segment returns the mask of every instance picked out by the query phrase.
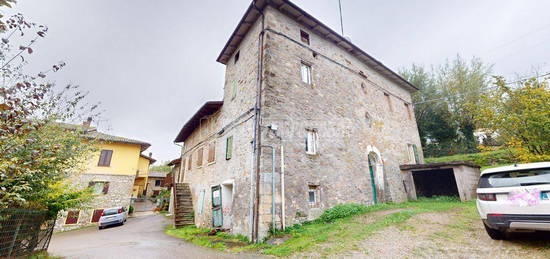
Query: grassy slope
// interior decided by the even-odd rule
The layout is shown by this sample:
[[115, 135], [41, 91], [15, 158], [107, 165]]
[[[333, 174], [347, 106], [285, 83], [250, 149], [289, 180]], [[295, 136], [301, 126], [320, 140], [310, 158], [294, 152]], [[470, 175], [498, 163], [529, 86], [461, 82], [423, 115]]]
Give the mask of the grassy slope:
[[515, 162], [509, 150], [502, 150], [484, 152], [469, 154], [461, 154], [449, 156], [437, 157], [430, 157], [424, 159], [426, 163], [446, 162], [453, 161], [470, 161], [482, 167], [482, 170], [487, 168], [505, 165], [509, 165]]
[[[219, 233], [213, 236], [208, 236], [209, 229], [190, 227], [177, 229], [169, 228], [165, 233], [183, 239], [198, 245], [213, 248], [221, 251], [236, 252], [250, 251], [277, 256], [288, 256], [298, 252], [304, 252], [321, 249], [324, 255], [334, 255], [339, 252], [354, 248], [355, 244], [379, 230], [392, 225], [398, 225], [419, 213], [444, 211], [456, 208], [462, 208], [476, 206], [472, 203], [462, 203], [452, 198], [443, 197], [434, 199], [425, 199], [397, 204], [389, 203], [366, 207], [357, 215], [336, 219], [329, 223], [319, 220], [289, 227], [283, 232], [274, 232], [273, 237], [287, 238], [281, 245], [255, 244], [249, 244], [245, 236], [235, 236], [224, 233]], [[382, 211], [390, 212], [386, 214], [374, 215]]]

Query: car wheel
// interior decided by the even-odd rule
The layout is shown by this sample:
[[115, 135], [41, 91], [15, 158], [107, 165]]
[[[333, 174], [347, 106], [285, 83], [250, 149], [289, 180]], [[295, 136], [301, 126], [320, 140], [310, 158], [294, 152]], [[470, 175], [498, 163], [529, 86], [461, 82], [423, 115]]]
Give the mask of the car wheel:
[[121, 223], [121, 225], [124, 225], [125, 221], [123, 220]]
[[99, 226], [98, 229], [101, 230], [105, 227]]
[[493, 229], [489, 227], [484, 223], [484, 226], [487, 233], [491, 238], [491, 239], [496, 240], [503, 240], [507, 237], [506, 236], [504, 232], [499, 230]]

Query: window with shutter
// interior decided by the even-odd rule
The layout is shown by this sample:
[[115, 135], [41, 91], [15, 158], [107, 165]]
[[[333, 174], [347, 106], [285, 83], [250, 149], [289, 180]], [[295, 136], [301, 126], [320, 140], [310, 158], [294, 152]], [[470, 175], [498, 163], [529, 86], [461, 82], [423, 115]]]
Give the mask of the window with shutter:
[[113, 151], [111, 150], [101, 150], [100, 156], [98, 164], [98, 166], [106, 167], [110, 166], [110, 164], [112, 156]]
[[226, 138], [226, 160], [228, 160], [232, 158], [233, 140], [233, 136], [230, 136]]
[[215, 161], [215, 150], [216, 144], [217, 143], [213, 142], [209, 144], [208, 149], [208, 164], [214, 163]]
[[79, 212], [81, 211], [69, 211], [66, 219], [65, 224], [77, 224], [78, 222], [79, 216]]
[[203, 163], [203, 153], [204, 149], [205, 148], [201, 147], [197, 150], [197, 158], [196, 165], [199, 167], [201, 167]]
[[95, 209], [93, 212], [93, 213], [92, 217], [91, 222], [94, 223], [98, 222], [100, 218], [102, 213], [103, 213], [103, 209]]
[[415, 144], [412, 145], [413, 149], [414, 156], [415, 160], [415, 163], [418, 164], [420, 163], [419, 154], [417, 147]]

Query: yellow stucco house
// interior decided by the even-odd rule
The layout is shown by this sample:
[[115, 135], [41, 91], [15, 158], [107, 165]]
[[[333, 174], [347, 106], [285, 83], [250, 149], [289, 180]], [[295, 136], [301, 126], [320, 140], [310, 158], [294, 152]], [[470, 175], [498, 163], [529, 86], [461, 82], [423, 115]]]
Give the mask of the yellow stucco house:
[[83, 186], [93, 186], [95, 191], [96, 197], [89, 205], [90, 209], [65, 211], [60, 214], [56, 223], [57, 230], [66, 230], [90, 224], [96, 223], [101, 215], [103, 209], [119, 206], [129, 207], [133, 198], [137, 198], [145, 194], [146, 188], [147, 178], [149, 171], [149, 166], [156, 161], [151, 156], [150, 152], [148, 156], [141, 153], [149, 148], [151, 144], [141, 141], [102, 133], [90, 126], [91, 120], [89, 119], [82, 125], [88, 129], [87, 135], [90, 139], [94, 139], [97, 146], [96, 153], [91, 157], [85, 170], [79, 177], [79, 184]]

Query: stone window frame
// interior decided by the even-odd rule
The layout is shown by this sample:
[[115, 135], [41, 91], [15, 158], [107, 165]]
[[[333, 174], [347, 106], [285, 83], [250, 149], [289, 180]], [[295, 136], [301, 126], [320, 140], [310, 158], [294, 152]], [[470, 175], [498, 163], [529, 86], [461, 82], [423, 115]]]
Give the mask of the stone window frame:
[[95, 181], [93, 180], [88, 183], [89, 188], [90, 187], [94, 186], [97, 184], [103, 184], [101, 192], [98, 192], [96, 193], [95, 188], [95, 186], [94, 188], [94, 192], [95, 194], [101, 194], [105, 195], [108, 194], [110, 185], [110, 182], [108, 181]]
[[386, 98], [386, 102], [388, 106], [390, 112], [394, 112], [394, 109], [392, 103], [390, 94], [386, 92], [383, 93], [384, 95], [385, 100]]
[[[319, 207], [320, 205], [320, 201], [321, 197], [320, 192], [320, 185], [318, 184], [308, 184], [308, 199], [307, 199], [309, 207]], [[313, 201], [311, 201], [311, 199], [313, 196]]]
[[409, 156], [409, 162], [413, 164], [419, 164], [420, 162], [420, 158], [417, 145], [416, 144], [408, 143], [407, 145], [407, 149]]
[[318, 130], [314, 128], [306, 128], [305, 147], [305, 151], [307, 155], [318, 155]]
[[[313, 85], [312, 78], [313, 78], [312, 73], [313, 73], [312, 69], [313, 67], [311, 63], [303, 60], [301, 60], [300, 65], [300, 79], [302, 83], [309, 85]], [[304, 75], [305, 72], [305, 77]]]
[[310, 45], [310, 34], [307, 32], [301, 29], [300, 30], [300, 38], [301, 42], [307, 45]]
[[409, 103], [405, 102], [404, 101], [404, 105], [406, 110], [408, 120], [412, 120], [411, 108]]

